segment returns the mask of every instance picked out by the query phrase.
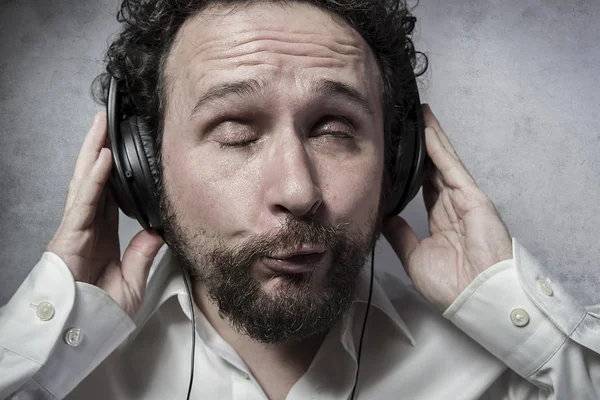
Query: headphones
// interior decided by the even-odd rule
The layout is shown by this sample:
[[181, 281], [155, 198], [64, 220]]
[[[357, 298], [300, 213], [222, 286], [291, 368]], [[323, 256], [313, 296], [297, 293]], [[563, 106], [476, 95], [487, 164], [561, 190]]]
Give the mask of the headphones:
[[[113, 158], [113, 166], [111, 170], [110, 183], [113, 195], [120, 209], [128, 216], [136, 219], [145, 229], [152, 228], [163, 237], [159, 214], [159, 202], [156, 190], [158, 171], [154, 138], [149, 133], [150, 131], [142, 119], [134, 115], [123, 115], [120, 108], [120, 99], [121, 91], [118, 87], [118, 81], [111, 75], [108, 93], [107, 111], [109, 140]], [[399, 214], [415, 196], [422, 185], [426, 170], [425, 125], [415, 76], [409, 82], [408, 114], [402, 132], [392, 132], [391, 143], [398, 143], [393, 161], [384, 168], [390, 168], [391, 184], [394, 189], [384, 206], [385, 217]], [[356, 375], [351, 397], [354, 400], [358, 381], [362, 346], [371, 300], [373, 284], [375, 246], [373, 246], [371, 257], [371, 274], [368, 300], [359, 343]], [[194, 312], [192, 311], [191, 323], [192, 343], [190, 373], [187, 399], [190, 399], [193, 385], [196, 329]], [[194, 309], [189, 285], [182, 267], [183, 279], [188, 296], [190, 310]], [[403, 132], [407, 133], [403, 139], [399, 137]]]
[[[109, 178], [112, 192], [119, 207], [128, 217], [135, 219], [146, 229], [151, 227], [161, 234], [162, 228], [159, 216], [159, 200], [156, 192], [158, 171], [156, 156], [155, 140], [148, 132], [150, 131], [142, 119], [134, 115], [129, 116], [122, 113], [120, 106], [120, 99], [122, 92], [117, 80], [111, 75], [108, 92], [107, 110], [109, 143], [113, 158], [113, 167]], [[390, 169], [391, 183], [395, 188], [384, 207], [385, 216], [398, 215], [416, 195], [422, 185], [425, 173], [426, 158], [424, 119], [416, 81], [413, 76], [408, 85], [412, 97], [408, 101], [409, 111], [404, 123], [404, 136], [402, 140], [397, 139], [402, 132], [392, 132], [392, 143], [397, 143], [398, 147], [394, 158], [386, 168]]]

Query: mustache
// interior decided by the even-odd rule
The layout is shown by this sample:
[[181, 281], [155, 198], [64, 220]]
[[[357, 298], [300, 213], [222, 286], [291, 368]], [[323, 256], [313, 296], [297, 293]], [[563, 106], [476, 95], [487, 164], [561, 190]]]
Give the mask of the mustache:
[[275, 254], [282, 251], [299, 248], [304, 245], [313, 246], [324, 246], [331, 249], [339, 246], [341, 242], [347, 239], [349, 233], [348, 228], [350, 223], [342, 223], [332, 226], [328, 226], [315, 219], [302, 219], [290, 217], [284, 223], [277, 233], [265, 233], [254, 235], [248, 238], [243, 242], [235, 245], [223, 247], [220, 255], [230, 254], [234, 259], [241, 260], [245, 260], [245, 263], [251, 263], [262, 258], [271, 257]]

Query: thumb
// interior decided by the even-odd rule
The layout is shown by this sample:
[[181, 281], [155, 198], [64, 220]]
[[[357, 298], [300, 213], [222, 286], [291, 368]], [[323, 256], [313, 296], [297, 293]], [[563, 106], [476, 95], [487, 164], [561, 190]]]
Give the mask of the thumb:
[[135, 288], [141, 301], [143, 298], [149, 271], [156, 255], [164, 243], [163, 239], [152, 229], [147, 229], [139, 232], [134, 236], [124, 253], [121, 265], [121, 269], [123, 278], [131, 288]]
[[407, 273], [408, 273], [408, 260], [409, 256], [416, 248], [420, 242], [418, 237], [414, 231], [406, 221], [401, 216], [392, 216], [383, 222], [382, 232], [399, 258]]

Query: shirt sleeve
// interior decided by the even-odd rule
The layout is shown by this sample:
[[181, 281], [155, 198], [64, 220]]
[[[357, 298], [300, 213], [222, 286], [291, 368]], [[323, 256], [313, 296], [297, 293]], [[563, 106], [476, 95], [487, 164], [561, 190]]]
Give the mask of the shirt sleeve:
[[[596, 311], [599, 306], [583, 307], [557, 282], [551, 282], [545, 274], [542, 264], [513, 237], [513, 259], [502, 261], [480, 274], [459, 296], [443, 314], [446, 318], [502, 361], [512, 370], [535, 385], [539, 390], [540, 398], [555, 399], [598, 399], [600, 394], [600, 314]], [[518, 391], [516, 386], [507, 390]]]
[[45, 252], [9, 302], [0, 309], [0, 399], [10, 398], [21, 399], [61, 399], [71, 391], [135, 329], [135, 324], [125, 311], [100, 288], [80, 282], [75, 282], [71, 272], [61, 258], [50, 252]]

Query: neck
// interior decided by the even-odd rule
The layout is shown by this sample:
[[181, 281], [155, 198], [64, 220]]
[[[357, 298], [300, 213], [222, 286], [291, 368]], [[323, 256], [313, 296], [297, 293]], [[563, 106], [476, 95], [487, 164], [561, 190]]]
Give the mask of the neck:
[[[218, 311], [218, 307], [208, 296], [206, 287], [200, 282], [194, 282], [193, 287], [193, 296], [197, 306], [221, 337], [233, 348], [248, 367], [256, 379], [266, 392], [272, 391], [273, 395], [266, 394], [272, 399], [281, 397], [276, 392], [286, 393], [307, 370], [324, 339], [326, 334], [320, 335], [300, 343], [288, 344], [267, 344], [256, 341], [234, 329], [228, 319], [222, 318]], [[278, 382], [278, 388], [268, 389], [271, 382]]]

